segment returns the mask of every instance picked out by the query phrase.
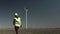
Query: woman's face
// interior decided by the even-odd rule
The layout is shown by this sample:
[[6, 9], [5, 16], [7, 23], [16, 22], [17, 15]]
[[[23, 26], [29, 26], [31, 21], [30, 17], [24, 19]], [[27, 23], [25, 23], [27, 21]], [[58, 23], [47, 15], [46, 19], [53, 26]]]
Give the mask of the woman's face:
[[16, 18], [19, 18], [17, 17], [19, 16], [15, 15]]

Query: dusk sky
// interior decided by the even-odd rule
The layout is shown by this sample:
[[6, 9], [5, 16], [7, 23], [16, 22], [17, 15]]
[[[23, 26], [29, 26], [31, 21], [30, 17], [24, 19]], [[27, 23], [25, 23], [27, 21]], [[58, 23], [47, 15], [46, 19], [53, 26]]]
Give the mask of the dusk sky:
[[13, 23], [14, 13], [17, 12], [22, 19], [22, 28], [25, 28], [26, 23], [25, 20], [26, 22], [25, 18], [26, 20], [25, 15], [24, 7], [28, 8], [28, 28], [60, 28], [60, 0], [0, 0], [0, 28], [13, 28]]

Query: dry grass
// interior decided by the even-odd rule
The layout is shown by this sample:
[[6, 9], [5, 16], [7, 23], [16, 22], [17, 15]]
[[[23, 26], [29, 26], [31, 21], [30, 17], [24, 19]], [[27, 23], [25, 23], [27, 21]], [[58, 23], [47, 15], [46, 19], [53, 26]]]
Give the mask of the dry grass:
[[[27, 30], [25, 29], [21, 29], [19, 30], [19, 34], [60, 34], [60, 28], [42, 28], [44, 29], [41, 28], [39, 29], [27, 29]], [[15, 34], [15, 31], [11, 29], [7, 30], [9, 29], [1, 29], [0, 32], [0, 34]]]

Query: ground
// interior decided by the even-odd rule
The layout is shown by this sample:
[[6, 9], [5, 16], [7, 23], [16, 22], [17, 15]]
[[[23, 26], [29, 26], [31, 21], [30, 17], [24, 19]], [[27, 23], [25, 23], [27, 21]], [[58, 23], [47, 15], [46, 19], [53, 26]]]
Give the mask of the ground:
[[[60, 34], [60, 28], [42, 28], [34, 29], [28, 28], [30, 29], [21, 29], [19, 30], [19, 34]], [[0, 29], [0, 34], [15, 34], [15, 31], [11, 29]]]

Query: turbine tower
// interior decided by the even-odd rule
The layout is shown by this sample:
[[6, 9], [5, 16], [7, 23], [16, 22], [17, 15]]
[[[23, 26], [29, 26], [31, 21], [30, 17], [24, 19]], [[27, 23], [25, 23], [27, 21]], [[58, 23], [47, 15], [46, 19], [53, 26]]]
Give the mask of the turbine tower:
[[26, 21], [26, 30], [28, 26], [27, 25], [27, 20], [28, 12], [27, 14], [28, 10], [27, 8], [23, 8], [25, 9]]

